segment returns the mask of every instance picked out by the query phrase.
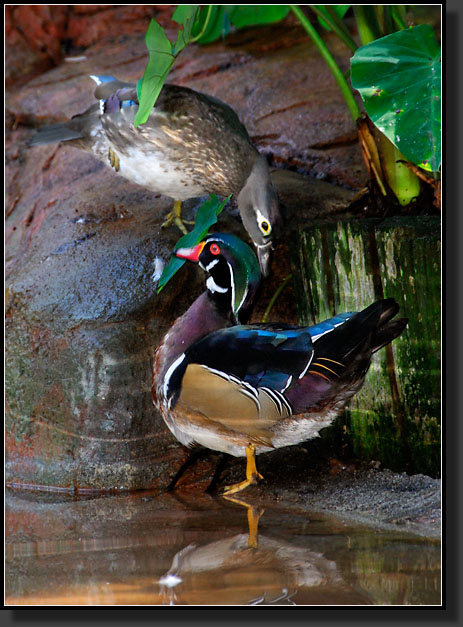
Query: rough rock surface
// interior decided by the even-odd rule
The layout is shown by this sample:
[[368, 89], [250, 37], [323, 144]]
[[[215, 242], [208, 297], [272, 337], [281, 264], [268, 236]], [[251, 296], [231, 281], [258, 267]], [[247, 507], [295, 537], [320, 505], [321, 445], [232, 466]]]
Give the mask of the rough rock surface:
[[[9, 10], [8, 52], [15, 60], [27, 46], [31, 65], [26, 75], [11, 65], [11, 88], [7, 95], [7, 118], [10, 124], [6, 139], [7, 195], [6, 227], [7, 313], [7, 479], [10, 484], [48, 485], [63, 488], [139, 488], [156, 486], [171, 461], [183, 455], [151, 404], [150, 384], [152, 351], [176, 316], [183, 312], [203, 288], [201, 274], [194, 268], [185, 269], [157, 296], [154, 269], [167, 260], [179, 234], [174, 228], [161, 232], [160, 226], [172, 202], [129, 183], [96, 160], [66, 145], [28, 149], [26, 143], [33, 126], [68, 118], [93, 104], [91, 73], [103, 73], [134, 80], [142, 75], [147, 58], [143, 35], [150, 13], [146, 7], [114, 7], [103, 10], [93, 7], [31, 7]], [[277, 170], [274, 175], [288, 223], [288, 233], [313, 217], [346, 210], [354, 192], [317, 179], [324, 177], [355, 188], [365, 176], [352, 128], [336, 86], [299, 27], [290, 20], [284, 24], [237, 33], [226, 40], [206, 47], [190, 46], [180, 57], [169, 80], [211, 93], [233, 105], [257, 143], [274, 163], [304, 170], [316, 178], [308, 178], [294, 172]], [[265, 285], [254, 317], [259, 320], [277, 286], [290, 272], [286, 241], [277, 248], [272, 281]], [[278, 300], [272, 314], [282, 320], [296, 320], [294, 302], [289, 286], [284, 300]], [[221, 217], [218, 227], [244, 235], [234, 210]], [[61, 43], [68, 36], [74, 61], [67, 64]], [[20, 41], [18, 23], [27, 24], [27, 39]], [[116, 20], [122, 25], [116, 37], [110, 27]], [[56, 65], [27, 82], [29, 75]], [[157, 12], [169, 27], [168, 12]], [[336, 48], [341, 59], [346, 51]]]
[[133, 5], [129, 6], [93, 5], [5, 5], [5, 20], [6, 58], [5, 69], [7, 87], [18, 81], [26, 81], [66, 60], [75, 59], [85, 48], [114, 38], [114, 23], [124, 24], [123, 30], [125, 34], [134, 33], [145, 34], [148, 21], [152, 16], [162, 25], [172, 24], [170, 17], [173, 5]]
[[419, 474], [411, 475], [360, 465], [346, 464], [338, 460], [330, 459], [329, 470], [310, 477], [310, 481], [301, 483], [294, 489], [288, 489], [286, 498], [284, 486], [274, 488], [266, 486], [274, 498], [293, 501], [307, 510], [323, 511], [348, 520], [370, 525], [384, 529], [399, 529], [428, 537], [441, 538], [441, 480]]

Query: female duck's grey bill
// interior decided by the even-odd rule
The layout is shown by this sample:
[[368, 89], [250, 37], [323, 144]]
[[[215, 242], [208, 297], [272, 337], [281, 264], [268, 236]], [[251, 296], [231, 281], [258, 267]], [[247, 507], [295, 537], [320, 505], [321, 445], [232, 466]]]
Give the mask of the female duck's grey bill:
[[270, 265], [270, 260], [272, 248], [271, 242], [263, 245], [256, 245], [257, 249], [257, 254], [262, 274], [265, 278], [269, 275]]

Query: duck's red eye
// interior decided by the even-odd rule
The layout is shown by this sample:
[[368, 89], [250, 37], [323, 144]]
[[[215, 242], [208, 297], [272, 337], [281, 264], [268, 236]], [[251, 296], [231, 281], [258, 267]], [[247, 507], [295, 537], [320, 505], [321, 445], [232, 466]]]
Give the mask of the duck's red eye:
[[221, 253], [220, 248], [216, 243], [212, 243], [210, 247], [210, 251], [213, 255], [217, 255]]

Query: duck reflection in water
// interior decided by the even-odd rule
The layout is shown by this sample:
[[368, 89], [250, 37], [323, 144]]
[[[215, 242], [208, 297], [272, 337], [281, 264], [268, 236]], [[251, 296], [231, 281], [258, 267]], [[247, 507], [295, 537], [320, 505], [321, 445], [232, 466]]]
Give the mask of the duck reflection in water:
[[[367, 597], [352, 591], [337, 571], [336, 563], [325, 558], [322, 553], [313, 551], [258, 534], [258, 524], [265, 510], [233, 497], [223, 497], [247, 509], [248, 533], [239, 534], [201, 546], [190, 544], [178, 552], [173, 558], [171, 567], [158, 581], [163, 602], [170, 605], [181, 605], [198, 604], [198, 599], [204, 599], [204, 605], [232, 605], [285, 604], [296, 605], [299, 596], [302, 604], [326, 603], [326, 596], [339, 599], [332, 604], [340, 603], [368, 605], [372, 603]], [[307, 603], [307, 597], [314, 591], [314, 600]]]

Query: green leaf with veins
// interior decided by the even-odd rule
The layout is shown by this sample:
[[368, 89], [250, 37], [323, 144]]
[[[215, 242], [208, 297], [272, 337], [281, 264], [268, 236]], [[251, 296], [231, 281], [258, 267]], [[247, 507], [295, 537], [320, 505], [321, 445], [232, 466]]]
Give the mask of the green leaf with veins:
[[377, 127], [398, 149], [411, 162], [428, 171], [438, 172], [441, 161], [441, 68], [440, 49], [431, 26], [424, 24], [385, 36], [358, 49], [351, 60], [351, 76], [352, 86], [358, 90], [362, 98], [367, 113]]

